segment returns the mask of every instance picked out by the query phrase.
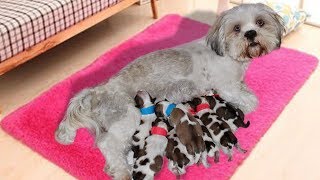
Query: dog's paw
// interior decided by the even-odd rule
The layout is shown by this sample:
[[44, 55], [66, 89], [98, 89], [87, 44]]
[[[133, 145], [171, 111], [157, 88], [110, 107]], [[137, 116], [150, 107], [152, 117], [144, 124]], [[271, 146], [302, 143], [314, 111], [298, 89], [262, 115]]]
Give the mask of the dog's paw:
[[60, 143], [61, 144], [68, 145], [73, 143], [76, 135], [76, 132], [70, 129], [70, 130], [60, 125], [60, 127], [56, 130], [55, 135], [55, 137], [56, 141]]
[[128, 172], [123, 173], [125, 172], [116, 172], [113, 177], [114, 177], [114, 180], [131, 180], [132, 178], [130, 173]]
[[240, 109], [246, 114], [251, 112], [254, 111], [258, 104], [258, 100], [256, 96], [253, 94], [249, 93], [246, 93], [242, 94], [239, 98], [239, 109]]
[[120, 169], [113, 167], [110, 166], [106, 164], [104, 168], [104, 173], [105, 171], [108, 175], [112, 176], [114, 180], [130, 180], [132, 179], [131, 174], [129, 171], [130, 170], [124, 169]]

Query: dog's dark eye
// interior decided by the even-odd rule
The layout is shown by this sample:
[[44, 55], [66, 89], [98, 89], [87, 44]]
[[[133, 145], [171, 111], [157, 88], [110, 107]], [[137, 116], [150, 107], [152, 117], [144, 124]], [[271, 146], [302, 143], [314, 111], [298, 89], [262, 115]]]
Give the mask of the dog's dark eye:
[[256, 21], [256, 24], [260, 27], [261, 27], [265, 24], [263, 20], [259, 19]]
[[235, 25], [234, 28], [235, 33], [236, 32], [240, 32], [241, 28], [240, 25]]

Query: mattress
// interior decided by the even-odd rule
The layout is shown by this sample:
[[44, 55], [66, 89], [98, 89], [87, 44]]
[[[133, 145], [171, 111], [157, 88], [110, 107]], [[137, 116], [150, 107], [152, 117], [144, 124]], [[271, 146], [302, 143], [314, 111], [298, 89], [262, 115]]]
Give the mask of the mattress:
[[122, 0], [0, 0], [0, 63], [11, 57], [60, 32], [82, 20], [98, 12], [116, 4]]

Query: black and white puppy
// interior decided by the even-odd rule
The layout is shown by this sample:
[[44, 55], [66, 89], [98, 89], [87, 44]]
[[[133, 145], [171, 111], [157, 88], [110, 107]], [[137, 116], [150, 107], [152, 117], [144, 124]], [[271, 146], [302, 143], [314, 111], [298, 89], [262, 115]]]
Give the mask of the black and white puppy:
[[132, 147], [131, 150], [128, 155], [128, 164], [133, 165], [137, 158], [145, 154], [143, 149], [145, 144], [145, 139], [150, 135], [150, 131], [152, 126], [152, 124], [155, 120], [156, 119], [154, 101], [155, 99], [152, 98], [148, 92], [140, 90], [141, 91], [138, 91], [134, 99], [136, 104], [136, 107], [140, 109], [141, 115], [141, 117], [139, 125], [136, 130], [132, 138], [133, 139], [132, 143]]
[[[178, 136], [176, 129], [182, 128], [184, 127], [176, 126], [172, 123], [171, 126], [169, 122], [169, 126], [170, 126], [167, 138], [168, 138], [168, 143], [166, 149], [166, 155], [169, 161], [168, 167], [171, 172], [178, 176], [183, 174], [186, 172], [186, 168], [191, 165], [198, 163], [201, 156], [201, 152], [193, 152], [189, 149], [183, 144]], [[187, 114], [186, 108], [182, 104], [176, 105], [166, 100], [156, 103], [156, 115], [159, 117], [170, 118], [173, 112], [173, 116], [177, 116], [176, 113], [181, 113], [185, 114], [180, 116], [180, 122], [185, 121], [190, 123], [191, 126], [196, 124], [188, 120], [182, 118], [191, 118]], [[199, 143], [201, 143], [201, 138]], [[182, 141], [186, 141], [185, 139]], [[183, 136], [180, 137], [184, 138]], [[176, 118], [178, 117], [173, 117]]]
[[[209, 167], [209, 165], [207, 161], [207, 156], [212, 157], [214, 157], [214, 162], [219, 162], [219, 148], [216, 143], [213, 139], [208, 129], [198, 117], [196, 117], [196, 118], [200, 124], [203, 132], [203, 139], [205, 143], [206, 148], [204, 152], [202, 152], [201, 157], [201, 162], [205, 167]], [[190, 101], [185, 104], [185, 105], [188, 109], [189, 113], [194, 116], [196, 116], [196, 112], [194, 108], [192, 106]]]
[[163, 163], [163, 156], [164, 156], [168, 141], [166, 136], [168, 131], [166, 123], [165, 123], [163, 118], [158, 118], [152, 123], [152, 127], [150, 132], [150, 136], [149, 136], [145, 139], [145, 143], [140, 155], [136, 160], [134, 164], [133, 169], [132, 178], [135, 180], [148, 180], [153, 179], [155, 174], [161, 170]]
[[203, 96], [198, 98], [194, 98], [190, 104], [195, 110], [196, 114], [209, 131], [214, 141], [222, 150], [228, 156], [228, 160], [231, 161], [232, 159], [233, 151], [233, 147], [236, 147], [240, 152], [245, 153], [246, 151], [241, 148], [236, 137], [233, 133], [229, 125], [223, 120], [217, 116], [211, 108], [215, 108], [210, 105], [209, 101], [212, 101], [212, 96]]
[[245, 118], [243, 111], [238, 108], [236, 108], [232, 105], [221, 98], [217, 93], [213, 93], [211, 96], [207, 96], [207, 100], [210, 105], [210, 107], [213, 111], [218, 117], [220, 119], [226, 122], [230, 127], [232, 131], [233, 132], [234, 132], [239, 128], [248, 128], [250, 124], [250, 121], [244, 122]]

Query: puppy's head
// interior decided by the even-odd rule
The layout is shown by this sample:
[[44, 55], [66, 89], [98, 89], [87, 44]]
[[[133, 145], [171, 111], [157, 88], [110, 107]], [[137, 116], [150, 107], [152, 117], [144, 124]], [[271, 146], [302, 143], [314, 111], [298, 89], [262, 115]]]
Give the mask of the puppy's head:
[[155, 99], [153, 99], [147, 91], [141, 90], [137, 92], [137, 94], [134, 99], [136, 104], [137, 109], [138, 108], [142, 108], [150, 106], [154, 104]]
[[207, 36], [207, 43], [219, 56], [229, 56], [238, 61], [247, 61], [259, 56], [264, 55], [280, 47], [282, 35], [285, 30], [283, 24], [283, 20], [277, 13], [267, 6], [259, 3], [257, 4], [243, 4], [226, 11], [222, 13], [210, 30]]
[[174, 123], [173, 125], [172, 121], [168, 121], [168, 119], [167, 118], [172, 115], [173, 112], [176, 111], [175, 104], [171, 103], [167, 100], [163, 100], [156, 103], [155, 108], [155, 113], [157, 117], [157, 119], [163, 119], [163, 122], [165, 122], [167, 126], [168, 131], [170, 131], [173, 129]]
[[167, 112], [166, 112], [171, 103], [169, 101], [165, 100], [161, 101], [160, 101], [156, 104], [155, 109], [155, 113], [157, 117], [166, 117], [168, 116]]
[[167, 127], [166, 119], [162, 117], [158, 117], [152, 122], [152, 126], [155, 127], [160, 127], [166, 130], [168, 130], [168, 125]]

